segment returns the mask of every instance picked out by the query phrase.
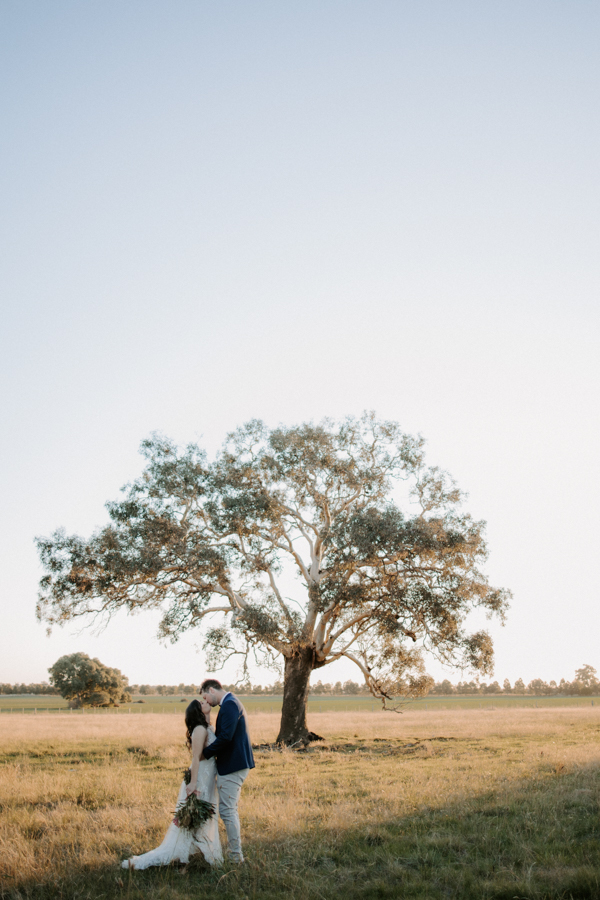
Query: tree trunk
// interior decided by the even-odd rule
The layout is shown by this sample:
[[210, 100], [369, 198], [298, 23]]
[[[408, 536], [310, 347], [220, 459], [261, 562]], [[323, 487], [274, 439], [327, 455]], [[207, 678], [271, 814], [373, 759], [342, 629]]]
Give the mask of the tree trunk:
[[280, 729], [276, 743], [290, 745], [297, 743], [306, 743], [310, 740], [306, 717], [306, 711], [310, 676], [313, 669], [314, 651], [312, 647], [303, 647], [293, 657], [285, 657], [283, 702]]

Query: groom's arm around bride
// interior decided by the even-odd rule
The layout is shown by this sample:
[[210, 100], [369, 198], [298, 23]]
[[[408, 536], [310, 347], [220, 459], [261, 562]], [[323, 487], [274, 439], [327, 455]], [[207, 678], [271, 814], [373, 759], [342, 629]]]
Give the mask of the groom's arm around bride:
[[244, 707], [232, 693], [225, 691], [216, 679], [206, 679], [200, 689], [204, 697], [211, 706], [220, 706], [216, 727], [216, 738], [209, 746], [205, 746], [203, 756], [208, 759], [215, 756], [218, 775], [217, 782], [219, 797], [219, 811], [227, 832], [229, 857], [234, 861], [243, 862], [238, 811], [238, 803], [242, 785], [250, 769], [255, 766]]

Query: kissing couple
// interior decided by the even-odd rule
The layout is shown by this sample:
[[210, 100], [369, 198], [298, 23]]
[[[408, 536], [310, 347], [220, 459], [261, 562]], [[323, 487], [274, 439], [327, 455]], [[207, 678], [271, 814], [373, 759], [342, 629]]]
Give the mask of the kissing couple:
[[[177, 808], [193, 793], [200, 799], [217, 807], [226, 829], [228, 856], [232, 862], [243, 863], [238, 805], [241, 789], [250, 769], [255, 767], [245, 710], [238, 698], [229, 691], [225, 691], [217, 679], [206, 679], [201, 686], [202, 700], [193, 700], [185, 710], [186, 742], [191, 752], [190, 781], [182, 783], [177, 800]], [[187, 863], [193, 855], [201, 852], [207, 862], [212, 865], [222, 864], [223, 858], [218, 828], [218, 819], [216, 814], [193, 832], [180, 828], [176, 815], [160, 846], [143, 854], [123, 861], [122, 868], [142, 869], [169, 864], [175, 861]], [[211, 711], [218, 706], [219, 710], [215, 730], [211, 724]]]

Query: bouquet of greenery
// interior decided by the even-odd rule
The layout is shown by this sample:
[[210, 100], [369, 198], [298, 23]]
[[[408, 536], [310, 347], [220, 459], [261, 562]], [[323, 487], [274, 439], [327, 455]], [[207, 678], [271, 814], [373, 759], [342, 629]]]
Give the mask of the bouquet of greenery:
[[[195, 793], [191, 793], [184, 801], [178, 804], [173, 821], [177, 826], [192, 833], [205, 824], [208, 820], [214, 816], [215, 812], [214, 806], [210, 803], [198, 797]], [[189, 785], [191, 778], [191, 773], [189, 769], [184, 773], [184, 782]]]

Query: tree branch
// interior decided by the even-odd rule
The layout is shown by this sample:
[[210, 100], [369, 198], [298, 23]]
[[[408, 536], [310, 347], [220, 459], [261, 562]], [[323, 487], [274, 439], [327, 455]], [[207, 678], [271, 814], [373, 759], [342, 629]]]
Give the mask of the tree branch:
[[290, 553], [295, 560], [308, 585], [311, 581], [309, 572], [300, 556], [293, 547], [293, 544], [288, 534], [284, 530], [284, 536], [287, 542], [288, 548], [278, 543], [274, 545], [285, 551]]
[[328, 653], [335, 642], [341, 635], [355, 624], [366, 619], [371, 618], [374, 614], [373, 610], [368, 609], [368, 611], [356, 616], [337, 630], [337, 631], [330, 635], [324, 645], [323, 649], [325, 653]]
[[311, 523], [304, 519], [300, 513], [296, 510], [289, 506], [282, 504], [282, 509], [305, 526], [307, 528], [309, 528], [314, 531], [317, 538], [319, 533], [317, 528]]
[[287, 619], [290, 626], [294, 627], [294, 621], [285, 603], [284, 602], [276, 583], [271, 567], [269, 566], [267, 570], [271, 586], [282, 610]]

